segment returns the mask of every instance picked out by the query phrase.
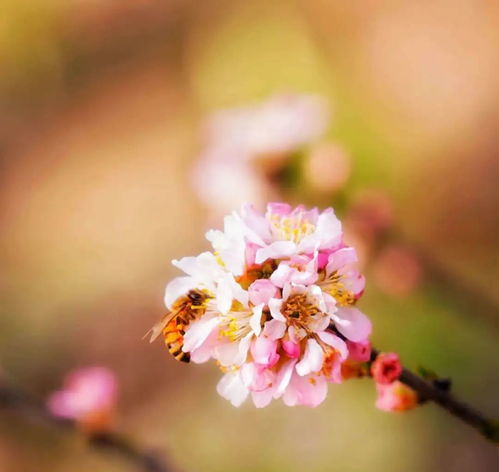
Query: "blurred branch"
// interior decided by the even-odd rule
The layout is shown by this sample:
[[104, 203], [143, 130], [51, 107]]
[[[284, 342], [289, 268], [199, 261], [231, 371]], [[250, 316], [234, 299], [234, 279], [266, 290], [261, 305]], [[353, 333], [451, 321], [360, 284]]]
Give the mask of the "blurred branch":
[[[111, 431], [88, 433], [88, 444], [94, 448], [104, 452], [116, 454], [145, 472], [173, 472], [173, 468], [167, 465], [163, 459], [157, 453], [143, 449], [124, 437]], [[9, 408], [21, 414], [31, 421], [36, 421], [55, 426], [70, 433], [81, 434], [76, 421], [57, 417], [50, 412], [41, 401], [18, 388], [7, 384], [3, 378], [0, 381], [0, 408]]]
[[[404, 368], [399, 380], [418, 393], [420, 402], [431, 401], [443, 408], [457, 418], [473, 427], [486, 438], [496, 443], [499, 443], [499, 422], [488, 418], [474, 408], [458, 399], [448, 391], [450, 384], [448, 381], [442, 382], [437, 379], [430, 383], [422, 377], [414, 373], [408, 369]], [[375, 360], [380, 351], [373, 349], [371, 355], [370, 363]]]

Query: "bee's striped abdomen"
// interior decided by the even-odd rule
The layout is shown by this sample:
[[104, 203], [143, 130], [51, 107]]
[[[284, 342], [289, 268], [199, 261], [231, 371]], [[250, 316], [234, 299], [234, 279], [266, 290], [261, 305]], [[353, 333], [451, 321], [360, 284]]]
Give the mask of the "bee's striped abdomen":
[[170, 353], [176, 360], [187, 363], [190, 362], [190, 354], [182, 351], [183, 343], [183, 339], [185, 332], [185, 326], [180, 320], [174, 319], [166, 326], [163, 332], [165, 343], [167, 346]]

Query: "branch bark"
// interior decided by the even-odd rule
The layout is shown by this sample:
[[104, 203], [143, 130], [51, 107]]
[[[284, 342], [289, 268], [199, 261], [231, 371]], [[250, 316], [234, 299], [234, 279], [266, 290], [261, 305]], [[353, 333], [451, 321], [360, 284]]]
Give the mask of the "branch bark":
[[[460, 420], [468, 424], [474, 428], [487, 439], [497, 443], [499, 442], [499, 422], [489, 418], [471, 406], [458, 399], [450, 392], [440, 386], [438, 382], [430, 382], [404, 367], [399, 380], [411, 388], [416, 391], [421, 401], [431, 401], [438, 405]], [[370, 363], [372, 363], [380, 352], [373, 348]]]

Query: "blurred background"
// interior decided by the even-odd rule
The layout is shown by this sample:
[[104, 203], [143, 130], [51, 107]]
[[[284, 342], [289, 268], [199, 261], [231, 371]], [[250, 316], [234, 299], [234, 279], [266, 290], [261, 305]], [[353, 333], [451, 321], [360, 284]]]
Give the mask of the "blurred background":
[[[285, 1], [194, 0], [2, 0], [0, 24], [0, 369], [20, 386], [43, 399], [59, 388], [68, 370], [91, 364], [112, 368], [120, 385], [116, 428], [146, 446], [161, 448], [184, 471], [493, 471], [499, 464], [495, 448], [433, 404], [401, 415], [375, 409], [375, 388], [368, 379], [333, 386], [325, 403], [316, 409], [288, 408], [277, 402], [260, 411], [248, 403], [236, 410], [214, 391], [220, 374], [213, 364], [187, 365], [174, 362], [160, 341], [151, 345], [140, 338], [163, 313], [163, 286], [177, 274], [169, 260], [207, 250], [204, 230], [221, 226], [222, 205], [245, 195], [260, 204], [268, 198], [322, 206], [333, 205], [345, 223], [349, 243], [358, 247], [368, 282], [360, 307], [374, 320], [373, 342], [378, 348], [399, 352], [406, 366], [424, 366], [452, 379], [457, 394], [491, 415], [499, 416], [498, 278], [499, 77], [499, 3], [478, 0], [386, 1], [289, 0]], [[220, 150], [209, 121], [219, 109], [262, 107], [273, 97], [314, 96], [329, 112], [320, 118], [323, 129], [307, 141], [275, 152], [208, 157]], [[0, 470], [8, 472], [114, 471], [134, 470], [120, 459], [96, 454], [77, 437], [0, 411]], [[216, 199], [204, 190], [217, 187]]]

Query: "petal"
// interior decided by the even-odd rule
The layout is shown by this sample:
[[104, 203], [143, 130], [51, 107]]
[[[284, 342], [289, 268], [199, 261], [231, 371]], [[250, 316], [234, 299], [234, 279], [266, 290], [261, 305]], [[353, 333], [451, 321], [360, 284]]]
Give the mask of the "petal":
[[232, 305], [233, 300], [232, 291], [227, 279], [220, 279], [217, 286], [216, 297], [216, 302], [219, 312], [223, 314], [227, 314], [230, 309]]
[[208, 361], [212, 356], [214, 346], [218, 343], [218, 330], [214, 329], [205, 341], [197, 348], [191, 351], [190, 352], [190, 361], [194, 363], [203, 363]]
[[217, 385], [217, 392], [224, 398], [230, 401], [234, 407], [238, 407], [244, 402], [247, 397], [249, 393], [248, 388], [244, 385], [238, 371], [233, 373], [228, 373], [223, 376]]
[[274, 285], [281, 288], [290, 280], [291, 274], [293, 270], [287, 263], [281, 262], [275, 271], [271, 275], [270, 279]]
[[200, 347], [218, 325], [220, 321], [219, 318], [211, 314], [202, 316], [204, 317], [191, 323], [184, 336], [184, 341], [182, 349], [185, 352], [189, 352]]
[[296, 359], [300, 357], [301, 350], [300, 348], [300, 344], [294, 342], [290, 340], [282, 340], [282, 347], [283, 349], [290, 358]]
[[284, 393], [288, 386], [296, 363], [296, 359], [291, 359], [284, 363], [278, 373], [276, 378], [274, 394], [274, 398], [278, 398]]
[[365, 314], [356, 308], [352, 307], [339, 307], [338, 310], [337, 315], [332, 315], [337, 328], [347, 339], [356, 342], [362, 341], [368, 338], [371, 333], [371, 323]]
[[333, 347], [340, 355], [341, 359], [346, 359], [348, 356], [348, 351], [347, 344], [340, 338], [332, 333], [325, 331], [317, 333], [317, 334], [322, 341], [327, 344]]
[[271, 280], [265, 279], [258, 279], [249, 286], [248, 290], [249, 296], [249, 300], [255, 305], [259, 305], [260, 303], [267, 304], [271, 298], [278, 296], [280, 292], [278, 288], [274, 284]]
[[276, 340], [283, 337], [286, 331], [286, 323], [276, 319], [272, 319], [274, 320], [266, 321], [263, 332], [264, 336], [265, 336], [272, 340]]
[[258, 408], [262, 408], [268, 406], [270, 403], [273, 397], [273, 391], [272, 387], [262, 391], [252, 391], [251, 394], [254, 405]]
[[270, 339], [264, 336], [260, 336], [255, 339], [251, 345], [251, 353], [255, 362], [256, 363], [262, 366], [269, 366], [274, 364], [278, 360], [277, 347], [277, 342]]
[[268, 259], [279, 259], [291, 256], [296, 252], [296, 244], [291, 241], [277, 241], [272, 243], [266, 247], [257, 250], [255, 261], [258, 265]]
[[327, 395], [327, 384], [326, 379], [322, 376], [318, 376], [310, 375], [303, 377], [297, 375], [293, 375], [290, 383], [283, 396], [284, 403], [289, 406], [302, 405], [313, 407], [317, 406], [324, 401]]
[[268, 306], [270, 310], [271, 314], [272, 317], [277, 320], [284, 322], [286, 322], [286, 318], [282, 315], [281, 310], [282, 302], [284, 301], [281, 299], [270, 299], [268, 303]]
[[329, 255], [328, 263], [326, 267], [326, 275], [329, 275], [337, 271], [347, 265], [357, 262], [357, 254], [354, 248], [350, 247], [346, 247], [338, 250]]
[[171, 310], [173, 305], [178, 298], [187, 294], [188, 291], [197, 287], [199, 283], [191, 277], [184, 276], [174, 278], [167, 286], [165, 292], [164, 301], [167, 308]]
[[321, 370], [323, 363], [324, 357], [324, 353], [322, 349], [315, 339], [308, 339], [307, 342], [304, 355], [302, 359], [297, 363], [296, 367], [296, 371], [300, 376], [304, 376], [312, 372], [317, 372]]
[[263, 303], [259, 305], [254, 307], [253, 308], [253, 314], [250, 319], [249, 323], [254, 333], [258, 336], [260, 333], [262, 328], [261, 327], [262, 312], [264, 305]]

